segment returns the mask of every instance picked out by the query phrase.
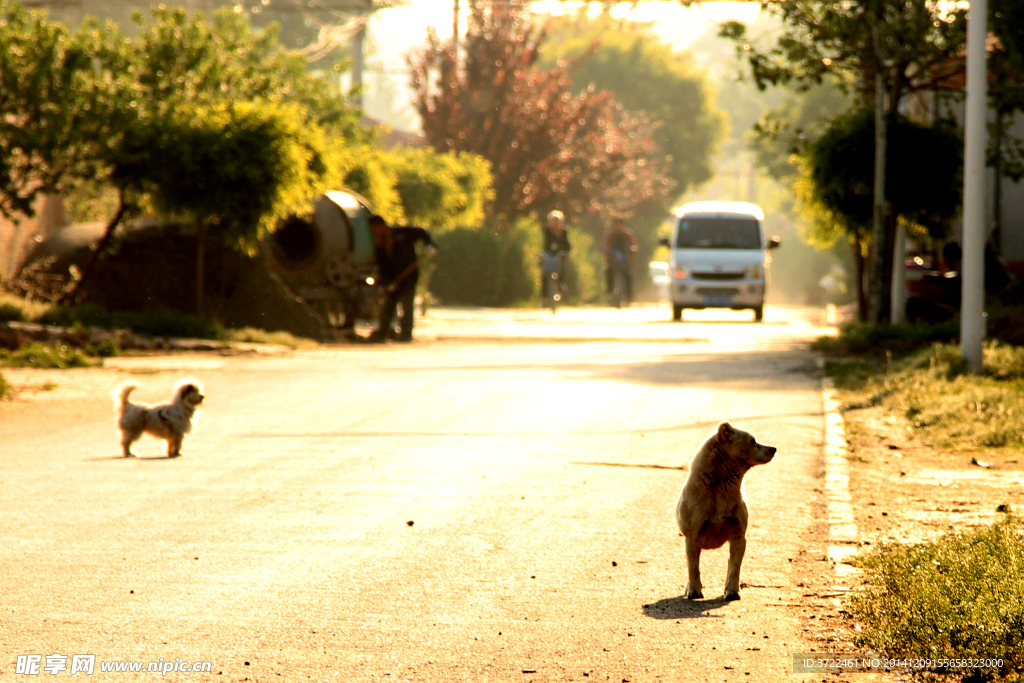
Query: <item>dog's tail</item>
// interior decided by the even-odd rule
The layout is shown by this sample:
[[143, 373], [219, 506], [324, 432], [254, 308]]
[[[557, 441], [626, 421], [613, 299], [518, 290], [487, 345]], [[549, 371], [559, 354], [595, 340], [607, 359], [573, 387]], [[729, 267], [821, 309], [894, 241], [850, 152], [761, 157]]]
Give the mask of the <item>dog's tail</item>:
[[123, 413], [128, 402], [129, 396], [133, 390], [137, 388], [137, 385], [132, 383], [127, 383], [120, 386], [114, 393], [115, 407], [119, 415]]

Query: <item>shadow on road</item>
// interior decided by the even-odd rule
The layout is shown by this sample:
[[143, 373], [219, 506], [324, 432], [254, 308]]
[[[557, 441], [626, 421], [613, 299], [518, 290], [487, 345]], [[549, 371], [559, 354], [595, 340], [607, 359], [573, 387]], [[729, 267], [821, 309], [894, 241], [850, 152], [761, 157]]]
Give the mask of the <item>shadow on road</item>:
[[[242, 434], [241, 438], [284, 438], [288, 439], [299, 438], [425, 438], [474, 437], [485, 438], [534, 437], [576, 435], [583, 436], [619, 435], [672, 432], [717, 427], [722, 420], [713, 420], [663, 426], [626, 429], [595, 430], [577, 429], [538, 431], [444, 432], [363, 431], [298, 433], [256, 433]], [[784, 418], [819, 417], [825, 414], [821, 411], [809, 411], [805, 412], [765, 414], [741, 416], [728, 416], [729, 420], [735, 423], [771, 421], [777, 421]], [[572, 464], [664, 468], [664, 466], [653, 465], [622, 464], [602, 462], [578, 462]], [[685, 469], [676, 466], [667, 469]]]
[[161, 462], [176, 460], [180, 458], [172, 458], [166, 455], [160, 456], [141, 456], [125, 457], [122, 455], [116, 455], [114, 456], [88, 458], [83, 458], [82, 462], [122, 461], [130, 462], [134, 461]]
[[643, 605], [643, 611], [645, 616], [655, 619], [662, 620], [701, 618], [711, 617], [718, 618], [723, 618], [724, 616], [709, 613], [730, 603], [724, 597], [702, 600], [689, 600], [682, 596], [663, 599], [651, 604]]
[[655, 464], [629, 463], [603, 462], [581, 462], [575, 461], [570, 463], [571, 465], [586, 466], [620, 467], [633, 468], [659, 469], [664, 470], [686, 471], [689, 467], [685, 466], [671, 466]]

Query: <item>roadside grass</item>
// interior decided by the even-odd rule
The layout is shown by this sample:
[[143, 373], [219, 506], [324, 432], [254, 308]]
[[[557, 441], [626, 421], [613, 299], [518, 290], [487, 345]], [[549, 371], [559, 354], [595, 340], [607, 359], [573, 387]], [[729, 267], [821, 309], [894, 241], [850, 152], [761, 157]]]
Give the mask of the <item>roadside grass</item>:
[[11, 386], [4, 376], [0, 373], [0, 400], [10, 398], [12, 394], [12, 390]]
[[141, 334], [157, 337], [179, 337], [203, 339], [222, 340], [226, 335], [224, 328], [216, 323], [202, 319], [192, 315], [166, 309], [143, 312], [111, 312], [92, 304], [66, 307], [52, 307], [36, 320], [41, 323], [66, 327], [72, 327], [76, 325], [97, 327], [107, 329], [126, 329]]
[[888, 354], [904, 354], [935, 342], [951, 342], [959, 337], [959, 321], [946, 322], [948, 323], [929, 324], [874, 325], [865, 323], [855, 322], [842, 325], [839, 336], [818, 338], [812, 345], [812, 350], [823, 352], [832, 355], [856, 355], [872, 357]]
[[1024, 446], [1024, 347], [1015, 347], [991, 340], [984, 345], [984, 375], [968, 374], [957, 345], [937, 343], [896, 360], [860, 359], [826, 362], [826, 370], [841, 391], [846, 409], [880, 406], [888, 413], [903, 420], [908, 431], [920, 442], [936, 448], [954, 451], [1019, 448]]
[[[866, 626], [857, 643], [883, 652], [889, 657], [906, 658], [1003, 660], [1000, 669], [977, 666], [935, 669], [932, 674], [958, 674], [963, 681], [1024, 680], [1024, 539], [1021, 521], [1009, 515], [988, 529], [951, 534], [926, 544], [883, 546], [856, 561], [865, 570], [866, 588], [850, 597], [851, 614]], [[927, 678], [929, 672], [915, 671], [917, 678]]]
[[[298, 337], [287, 332], [272, 332], [250, 327], [235, 329], [226, 328], [216, 322], [205, 320], [192, 315], [167, 309], [143, 312], [112, 312], [92, 304], [64, 307], [29, 301], [0, 291], [0, 321], [31, 322], [70, 328], [96, 327], [109, 330], [122, 329], [149, 337], [202, 339], [283, 345], [293, 349], [317, 346], [317, 341]], [[86, 349], [88, 353], [103, 357], [118, 354], [119, 350], [109, 344], [102, 348]]]
[[227, 329], [225, 336], [228, 341], [279, 345], [288, 347], [292, 349], [305, 348], [312, 348], [319, 345], [316, 341], [296, 336], [288, 332], [282, 331], [271, 332], [256, 328], [247, 327], [239, 329]]
[[87, 355], [83, 350], [66, 345], [48, 345], [38, 342], [33, 342], [12, 351], [6, 350], [0, 350], [0, 365], [9, 367], [47, 369], [63, 369], [87, 367], [94, 367], [99, 365], [103, 362]]
[[36, 302], [31, 302], [6, 292], [0, 291], [0, 321], [19, 321], [24, 322], [35, 321], [51, 308], [51, 304]]

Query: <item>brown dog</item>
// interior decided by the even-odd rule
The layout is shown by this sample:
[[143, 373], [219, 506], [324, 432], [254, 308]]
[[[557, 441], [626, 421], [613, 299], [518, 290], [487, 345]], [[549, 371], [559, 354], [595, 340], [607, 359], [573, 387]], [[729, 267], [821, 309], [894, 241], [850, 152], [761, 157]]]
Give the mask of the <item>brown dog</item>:
[[730, 553], [724, 598], [728, 600], [739, 599], [739, 576], [746, 543], [745, 536], [748, 520], [748, 511], [743, 498], [742, 481], [745, 474], [751, 467], [769, 462], [776, 452], [776, 448], [759, 444], [750, 433], [735, 429], [726, 421], [701, 447], [691, 462], [689, 475], [676, 508], [676, 517], [679, 528], [685, 537], [688, 568], [688, 580], [685, 593], [688, 599], [703, 598], [699, 567], [700, 554], [703, 549], [717, 549], [729, 541]]

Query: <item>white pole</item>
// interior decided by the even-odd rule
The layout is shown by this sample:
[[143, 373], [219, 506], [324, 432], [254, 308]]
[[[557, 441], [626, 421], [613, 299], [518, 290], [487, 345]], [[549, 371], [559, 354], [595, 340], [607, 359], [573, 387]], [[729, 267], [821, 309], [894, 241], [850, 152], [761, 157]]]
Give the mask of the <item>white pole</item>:
[[987, 17], [987, 0], [971, 0], [968, 17], [967, 93], [965, 119], [965, 135], [962, 272], [961, 333], [961, 355], [972, 373], [982, 372], [982, 347], [985, 334], [984, 311], [985, 179], [987, 72], [986, 55]]
[[353, 90], [359, 88], [358, 94], [353, 95], [352, 100], [354, 105], [361, 108], [363, 104], [362, 88], [363, 82], [364, 60], [364, 44], [366, 33], [366, 22], [368, 19], [368, 15], [364, 15], [361, 20], [357, 30], [353, 36], [351, 47], [352, 55], [352, 86]]
[[894, 249], [891, 294], [891, 311], [890, 320], [891, 324], [900, 324], [906, 321], [906, 306], [908, 296], [906, 270], [906, 230], [904, 224], [898, 224], [896, 230]]
[[458, 62], [459, 40], [459, 0], [454, 0], [453, 17], [453, 56], [456, 63]]

